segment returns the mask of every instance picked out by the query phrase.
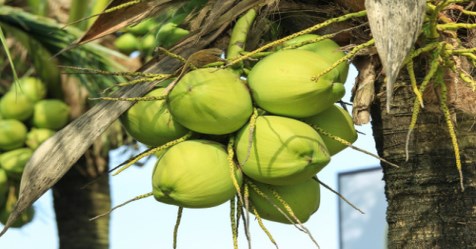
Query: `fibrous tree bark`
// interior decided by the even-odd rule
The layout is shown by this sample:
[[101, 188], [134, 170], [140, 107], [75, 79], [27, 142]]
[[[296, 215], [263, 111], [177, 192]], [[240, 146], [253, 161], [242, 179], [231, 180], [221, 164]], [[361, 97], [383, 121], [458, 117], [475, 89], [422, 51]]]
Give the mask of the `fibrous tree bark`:
[[420, 119], [410, 142], [410, 157], [408, 163], [405, 159], [405, 142], [412, 113], [412, 106], [414, 95], [409, 85], [405, 84], [396, 90], [394, 97], [392, 112], [388, 114], [385, 109], [385, 101], [381, 97], [384, 92], [383, 84], [378, 84], [376, 91], [377, 98], [375, 103], [372, 107], [372, 125], [377, 148], [381, 156], [401, 166], [400, 168], [389, 167], [383, 164], [384, 178], [386, 185], [385, 192], [388, 200], [387, 221], [389, 226], [388, 243], [388, 248], [475, 248], [474, 239], [476, 235], [476, 170], [474, 166], [476, 162], [476, 131], [474, 125], [474, 116], [462, 113], [455, 113], [455, 118], [463, 164], [463, 172], [465, 188], [463, 193], [459, 186], [459, 175], [455, 166], [455, 157], [446, 125], [441, 113], [428, 111], [422, 111]]

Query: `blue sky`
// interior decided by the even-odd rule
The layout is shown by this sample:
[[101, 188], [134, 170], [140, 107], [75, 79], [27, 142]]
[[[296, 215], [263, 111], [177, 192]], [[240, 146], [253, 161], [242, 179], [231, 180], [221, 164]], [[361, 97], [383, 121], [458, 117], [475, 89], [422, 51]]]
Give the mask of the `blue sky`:
[[[176, 207], [156, 202], [152, 197], [128, 205], [113, 212], [111, 219], [111, 249], [150, 248], [172, 248], [172, 237], [177, 211]], [[216, 249], [233, 248], [229, 218], [229, 203], [217, 207], [206, 209], [185, 209], [183, 215], [179, 233], [178, 248], [193, 249]], [[33, 248], [38, 249], [51, 249], [58, 248], [51, 193], [49, 192], [34, 204], [37, 214], [33, 222], [20, 229], [11, 229], [0, 240], [0, 248], [17, 249]], [[338, 198], [328, 190], [321, 188], [321, 201], [320, 208], [305, 224], [323, 249], [332, 248], [338, 248]], [[153, 165], [152, 161], [142, 168], [132, 167], [119, 175], [111, 178], [113, 206], [138, 195], [152, 191], [150, 182]], [[333, 157], [331, 161], [318, 175], [320, 180], [337, 190], [337, 173], [378, 166], [378, 160], [351, 149], [347, 149]], [[292, 226], [271, 222], [264, 223], [273, 235], [281, 249], [299, 249], [315, 248], [307, 236]], [[251, 215], [252, 221], [251, 225], [252, 243], [253, 248], [265, 249], [274, 248]], [[375, 146], [370, 125], [366, 125], [356, 128], [366, 135], [360, 134], [358, 140], [354, 145], [376, 153]], [[355, 70], [351, 70], [346, 86], [347, 90], [344, 100], [349, 102], [351, 88], [356, 75]], [[124, 160], [116, 152], [112, 152], [111, 168]], [[240, 230], [240, 248], [247, 248], [247, 244], [242, 230]], [[377, 179], [375, 184], [381, 184], [381, 180]], [[356, 211], [354, 215], [361, 216]]]

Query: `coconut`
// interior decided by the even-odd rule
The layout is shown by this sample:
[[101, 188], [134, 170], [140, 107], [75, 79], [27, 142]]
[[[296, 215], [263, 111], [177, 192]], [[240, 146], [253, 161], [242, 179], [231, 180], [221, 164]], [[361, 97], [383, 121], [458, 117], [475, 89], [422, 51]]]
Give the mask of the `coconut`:
[[31, 101], [36, 102], [46, 97], [47, 91], [46, 85], [38, 78], [30, 77], [24, 77], [24, 78], [19, 79], [18, 84], [13, 84], [10, 90], [8, 91], [13, 92], [17, 94], [22, 94], [28, 97]]
[[0, 121], [0, 150], [11, 150], [22, 147], [25, 141], [27, 133], [27, 129], [25, 125], [21, 122], [17, 120], [13, 119], [4, 119]]
[[252, 91], [252, 95], [257, 105], [269, 112], [280, 115], [299, 118], [315, 115], [331, 106], [343, 97], [345, 93], [344, 84], [336, 82], [338, 78], [339, 74], [337, 70], [333, 70], [323, 75], [316, 80], [316, 77], [331, 65], [320, 56], [310, 51], [304, 50], [291, 49], [276, 52], [264, 58], [254, 66], [248, 76], [248, 82]]
[[132, 34], [137, 36], [141, 36], [145, 35], [154, 28], [157, 24], [154, 19], [146, 19], [133, 26], [130, 26], [126, 28], [126, 31], [132, 33]]
[[[156, 147], [164, 144], [168, 142], [179, 138], [185, 135], [189, 130], [178, 123], [170, 113], [164, 100], [158, 100], [156, 101], [140, 101], [135, 104], [126, 112], [120, 118], [121, 122], [129, 134], [136, 139], [136, 140], [149, 146]], [[147, 94], [146, 97], [157, 96], [162, 96], [164, 88], [158, 88]]]
[[237, 134], [235, 148], [237, 157], [244, 174], [257, 181], [274, 185], [289, 185], [298, 183], [310, 178], [320, 171], [330, 161], [330, 157], [326, 147], [320, 135], [310, 126], [303, 122], [289, 118], [277, 116], [261, 116], [257, 118], [254, 132], [252, 138], [252, 144], [249, 140], [249, 124], [241, 129]]
[[[351, 143], [355, 142], [357, 139], [357, 133], [353, 124], [352, 118], [347, 111], [340, 107], [333, 105], [333, 106], [317, 115], [304, 119], [305, 122], [311, 125], [314, 125], [335, 136], [343, 139]], [[346, 148], [347, 146], [325, 135], [322, 135], [322, 138], [331, 156], [336, 154]]]
[[9, 177], [16, 179], [20, 179], [26, 164], [33, 154], [33, 150], [29, 148], [21, 148], [6, 152], [0, 155], [0, 167], [5, 170]]
[[[236, 190], [232, 180], [230, 169], [227, 158], [227, 153], [223, 145], [212, 141], [204, 140], [190, 140], [178, 144], [167, 150], [157, 163], [154, 170], [152, 180], [153, 188], [153, 192], [155, 199], [161, 202], [189, 208], [205, 208], [219, 205], [233, 198], [236, 194]], [[242, 178], [240, 170], [236, 170], [235, 175], [239, 185], [241, 185]]]
[[130, 33], [124, 33], [116, 39], [115, 38], [114, 44], [117, 49], [121, 52], [125, 54], [129, 54], [139, 49], [139, 40], [137, 37]]
[[177, 84], [170, 93], [167, 100], [170, 111], [176, 120], [184, 126], [193, 131], [201, 133], [218, 135], [231, 133], [237, 130], [244, 125], [250, 116], [253, 110], [253, 106], [249, 92], [238, 76], [230, 70], [211, 68], [204, 68], [192, 71], [186, 74]]
[[[302, 223], [306, 222], [310, 217], [314, 213], [318, 210], [320, 203], [320, 186], [316, 179], [312, 178], [296, 184], [285, 186], [275, 186], [257, 182], [253, 182], [257, 187], [266, 197], [264, 197], [256, 192], [252, 187], [249, 193], [249, 198], [251, 203], [258, 213], [263, 219], [289, 224], [296, 223], [295, 219], [291, 215], [281, 201], [276, 198], [273, 192], [278, 194], [286, 203], [291, 209], [293, 213], [299, 220]], [[280, 208], [293, 222], [287, 219], [274, 205]]]
[[20, 92], [9, 91], [1, 98], [0, 103], [0, 111], [3, 118], [8, 119], [14, 119], [24, 121], [31, 117], [33, 113], [34, 107], [34, 102], [26, 95]]
[[174, 45], [184, 37], [190, 33], [191, 32], [178, 26], [176, 23], [172, 22], [168, 22], [168, 23], [163, 24], [158, 31], [156, 36], [157, 40], [157, 46], [159, 46], [167, 48], [171, 47]]
[[30, 148], [34, 150], [36, 150], [42, 143], [55, 134], [55, 131], [49, 129], [39, 128], [35, 128], [33, 127], [27, 134], [26, 140], [25, 144]]
[[[331, 65], [338, 61], [340, 59], [345, 56], [345, 54], [337, 43], [330, 39], [323, 39], [323, 40], [298, 47], [297, 49], [301, 49], [311, 51], [319, 55]], [[306, 34], [297, 37], [288, 41], [283, 44], [285, 47], [289, 46], [298, 45], [307, 41], [312, 40], [319, 38], [319, 36], [314, 34]], [[339, 64], [336, 68], [339, 74], [337, 81], [343, 83], [345, 83], [348, 74], [349, 66], [347, 62], [344, 62]]]
[[35, 104], [32, 122], [35, 127], [40, 128], [44, 128], [54, 130], [58, 130], [64, 127], [68, 123], [69, 119], [69, 112], [70, 108], [67, 104], [60, 100], [54, 99], [47, 99], [39, 101]]

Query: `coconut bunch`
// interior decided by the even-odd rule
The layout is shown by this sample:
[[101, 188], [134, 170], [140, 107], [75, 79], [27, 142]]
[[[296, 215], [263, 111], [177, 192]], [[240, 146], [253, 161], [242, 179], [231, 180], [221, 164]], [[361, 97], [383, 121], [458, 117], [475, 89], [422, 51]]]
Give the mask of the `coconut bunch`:
[[[10, 87], [10, 88], [0, 99], [0, 222], [4, 223], [12, 210], [17, 198], [17, 191], [23, 170], [27, 162], [39, 145], [55, 134], [55, 132], [65, 126], [69, 120], [69, 107], [62, 101], [55, 99], [46, 99], [47, 90], [45, 85], [40, 79], [32, 77], [25, 77], [20, 79]], [[23, 214], [14, 226], [19, 227], [29, 222], [32, 218], [34, 213], [32, 207], [31, 209]]]
[[202, 6], [207, 2], [203, 0], [194, 0], [192, 1], [188, 1], [185, 5], [178, 9], [169, 11], [169, 13], [165, 13], [154, 18], [148, 18], [135, 25], [126, 28], [117, 33], [117, 37], [114, 43], [115, 47], [121, 52], [128, 55], [135, 51], [139, 51], [144, 58], [151, 56], [154, 48], [157, 47], [169, 48], [176, 44], [177, 42], [190, 33], [185, 24], [186, 20], [193, 11]]
[[[349, 114], [335, 103], [343, 97], [345, 92], [343, 84], [347, 76], [348, 65], [344, 63], [332, 68], [333, 64], [345, 55], [336, 43], [328, 39], [320, 40], [314, 35], [305, 35], [289, 41], [256, 63], [246, 75], [238, 71], [227, 68], [200, 68], [192, 70], [179, 79], [167, 95], [165, 88], [158, 88], [147, 94], [146, 98], [158, 97], [156, 101], [139, 101], [121, 117], [121, 122], [131, 136], [156, 151], [160, 151], [152, 176], [153, 196], [160, 202], [188, 208], [205, 208], [220, 205], [238, 195], [240, 200], [248, 197], [252, 210], [265, 219], [285, 223], [304, 223], [318, 209], [320, 201], [320, 188], [316, 176], [330, 161], [332, 156], [340, 152], [357, 139], [357, 134]], [[249, 191], [249, 196], [243, 196], [245, 186]]]
[[123, 31], [118, 32], [117, 37], [114, 41], [114, 45], [117, 50], [124, 54], [128, 55], [135, 51], [139, 51], [146, 56], [150, 55], [157, 42], [156, 35], [155, 35], [159, 30], [160, 24], [156, 20], [152, 19], [146, 19], [134, 26], [129, 27], [122, 30]]

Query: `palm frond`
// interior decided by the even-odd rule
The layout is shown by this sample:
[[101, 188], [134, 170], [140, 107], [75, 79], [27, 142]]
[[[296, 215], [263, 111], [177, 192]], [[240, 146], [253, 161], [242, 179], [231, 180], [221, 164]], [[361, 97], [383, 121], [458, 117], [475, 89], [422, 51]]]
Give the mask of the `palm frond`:
[[[27, 46], [31, 46], [32, 42], [36, 47], [41, 46], [58, 59], [58, 63], [62, 65], [96, 69], [102, 71], [120, 71], [124, 68], [112, 59], [111, 61], [111, 57], [126, 59], [123, 55], [113, 50], [108, 49], [100, 45], [92, 43], [62, 52], [62, 49], [69, 46], [81, 36], [81, 31], [73, 27], [62, 28], [62, 25], [49, 18], [33, 15], [20, 9], [7, 6], [0, 6], [0, 27], [4, 28], [7, 33], [11, 33], [17, 36], [26, 36]], [[122, 80], [119, 76], [104, 77], [103, 75], [93, 74], [78, 74], [77, 76], [81, 82], [88, 90], [92, 96], [97, 96], [103, 90]]]

